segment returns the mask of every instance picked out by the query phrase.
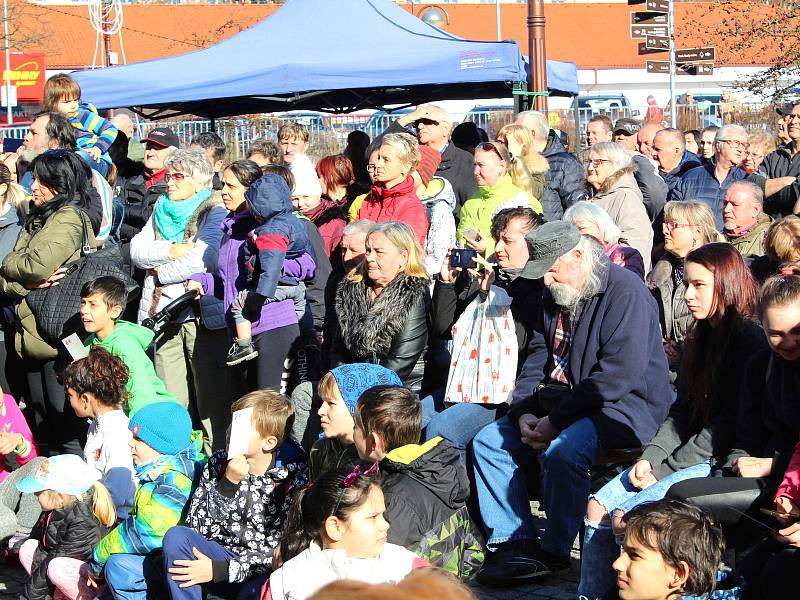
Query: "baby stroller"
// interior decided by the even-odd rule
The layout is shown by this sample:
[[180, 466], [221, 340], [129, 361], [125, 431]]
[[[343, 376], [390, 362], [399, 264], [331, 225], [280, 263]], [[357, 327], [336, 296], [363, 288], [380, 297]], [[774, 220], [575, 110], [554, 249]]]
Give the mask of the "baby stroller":
[[164, 328], [168, 324], [195, 301], [197, 296], [195, 291], [188, 291], [175, 299], [151, 317], [144, 319], [141, 324], [145, 327], [152, 330], [155, 335], [150, 347], [150, 353], [151, 359], [155, 360], [155, 353], [156, 341]]

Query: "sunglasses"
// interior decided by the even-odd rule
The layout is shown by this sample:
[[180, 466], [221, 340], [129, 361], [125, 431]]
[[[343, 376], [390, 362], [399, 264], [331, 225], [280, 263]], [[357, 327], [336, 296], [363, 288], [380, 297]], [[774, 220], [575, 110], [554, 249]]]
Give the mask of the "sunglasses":
[[496, 144], [502, 143], [498, 141], [497, 143], [493, 142], [486, 142], [482, 143], [475, 147], [475, 151], [488, 151], [493, 152], [502, 160], [508, 162], [509, 158], [508, 153], [503, 146], [502, 148]]
[[184, 179], [188, 176], [182, 173], [177, 172], [175, 173], [167, 173], [164, 178], [164, 181], [168, 183], [170, 180], [174, 180], [178, 184], [184, 181]]

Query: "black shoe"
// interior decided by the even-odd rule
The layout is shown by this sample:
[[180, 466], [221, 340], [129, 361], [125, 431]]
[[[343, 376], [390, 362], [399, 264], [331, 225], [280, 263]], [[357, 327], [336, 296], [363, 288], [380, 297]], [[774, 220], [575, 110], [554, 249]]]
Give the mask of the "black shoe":
[[229, 366], [233, 366], [245, 361], [250, 360], [258, 356], [258, 352], [252, 342], [246, 345], [241, 345], [236, 340], [230, 349], [226, 363]]
[[496, 551], [487, 554], [483, 565], [476, 575], [476, 580], [481, 584], [494, 587], [506, 587], [533, 581], [543, 577], [568, 570], [570, 565], [569, 557], [556, 557], [538, 548], [534, 543], [526, 541], [512, 541], [501, 544]]

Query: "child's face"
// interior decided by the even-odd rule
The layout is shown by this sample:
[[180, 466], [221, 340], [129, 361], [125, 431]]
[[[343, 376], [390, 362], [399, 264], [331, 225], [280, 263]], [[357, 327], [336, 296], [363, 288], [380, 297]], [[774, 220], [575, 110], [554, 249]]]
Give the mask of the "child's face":
[[626, 535], [620, 556], [612, 565], [617, 574], [617, 582], [620, 600], [664, 600], [672, 597], [681, 587], [683, 579], [678, 577], [676, 569], [665, 562], [661, 554]]
[[95, 415], [88, 397], [88, 394], [80, 395], [78, 392], [71, 388], [66, 388], [66, 392], [72, 407], [76, 415], [81, 418], [94, 418]]
[[66, 496], [53, 490], [43, 490], [43, 491], [35, 493], [43, 511], [48, 511], [60, 509], [66, 507]]
[[108, 333], [114, 328], [114, 320], [120, 317], [122, 311], [122, 307], [117, 305], [109, 306], [102, 294], [95, 293], [80, 299], [80, 314], [82, 323], [86, 332], [91, 333], [103, 334]]
[[55, 104], [55, 108], [56, 112], [64, 115], [69, 116], [76, 114], [78, 110], [79, 106], [79, 98], [75, 98], [73, 99], [63, 99]]
[[382, 490], [377, 485], [371, 485], [366, 501], [357, 509], [350, 514], [344, 525], [344, 530], [339, 547], [351, 558], [370, 558], [379, 556], [382, 552], [386, 542], [389, 523], [385, 520], [384, 515], [386, 509]]
[[322, 398], [322, 404], [318, 412], [322, 428], [327, 438], [338, 438], [348, 443], [353, 444], [355, 422], [340, 394], [336, 387], [332, 396]]
[[141, 440], [136, 437], [133, 437], [129, 443], [134, 464], [144, 464], [154, 460], [160, 456], [160, 453]]

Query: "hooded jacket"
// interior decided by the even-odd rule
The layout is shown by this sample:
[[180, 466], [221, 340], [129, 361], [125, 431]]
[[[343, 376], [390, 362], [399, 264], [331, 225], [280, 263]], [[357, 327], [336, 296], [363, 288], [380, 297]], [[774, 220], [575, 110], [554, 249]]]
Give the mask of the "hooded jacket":
[[424, 247], [428, 228], [428, 220], [423, 206], [416, 192], [416, 188], [413, 178], [409, 175], [404, 181], [391, 188], [387, 188], [382, 185], [375, 184], [362, 202], [358, 211], [358, 219], [367, 219], [376, 223], [391, 221], [402, 221], [411, 227], [421, 247]]
[[460, 461], [460, 455], [449, 442], [439, 436], [423, 444], [410, 444], [391, 450], [379, 464], [383, 477], [382, 485], [386, 507], [385, 519], [391, 524], [388, 534], [388, 542], [414, 550], [418, 546], [424, 535], [448, 520], [450, 516], [464, 506], [469, 496], [469, 482], [465, 468]]
[[218, 543], [236, 557], [228, 560], [213, 560], [214, 582], [240, 582], [250, 577], [271, 570], [273, 549], [279, 544], [285, 518], [289, 510], [293, 493], [308, 481], [306, 457], [301, 448], [287, 439], [275, 452], [273, 465], [262, 475], [248, 475], [238, 484], [233, 483], [224, 476], [228, 462], [225, 448], [215, 452], [204, 467], [198, 484], [191, 498], [185, 524], [195, 530], [208, 540]]
[[569, 153], [555, 132], [551, 129], [542, 155], [547, 159], [549, 165], [546, 188], [541, 200], [544, 216], [547, 221], [560, 220], [566, 208], [579, 201], [587, 199], [585, 187], [585, 179], [583, 167], [576, 157]]
[[426, 197], [421, 198], [430, 224], [424, 248], [424, 259], [426, 271], [430, 277], [440, 273], [441, 266], [449, 248], [455, 245], [456, 237], [456, 226], [453, 214], [456, 209], [456, 196], [449, 181], [441, 177], [433, 177], [426, 189]]
[[200, 465], [201, 456], [200, 449], [202, 443], [201, 436], [195, 436], [188, 447], [176, 455], [160, 455], [152, 461], [134, 466], [140, 483], [134, 499], [134, 505], [128, 517], [120, 523], [94, 547], [89, 566], [93, 576], [99, 576], [111, 555], [116, 554], [146, 555], [162, 547], [163, 538], [168, 529], [178, 524], [185, 506], [189, 500], [196, 472]]
[[152, 330], [136, 324], [121, 320], [116, 323], [114, 330], [102, 341], [97, 338], [96, 334], [92, 334], [84, 341], [87, 350], [96, 345], [102, 346], [112, 354], [119, 357], [129, 369], [129, 377], [126, 386], [126, 390], [129, 394], [126, 413], [131, 415], [144, 406], [152, 403], [169, 401], [176, 402], [176, 398], [168, 392], [164, 383], [157, 375], [152, 361], [146, 352], [155, 335]]

